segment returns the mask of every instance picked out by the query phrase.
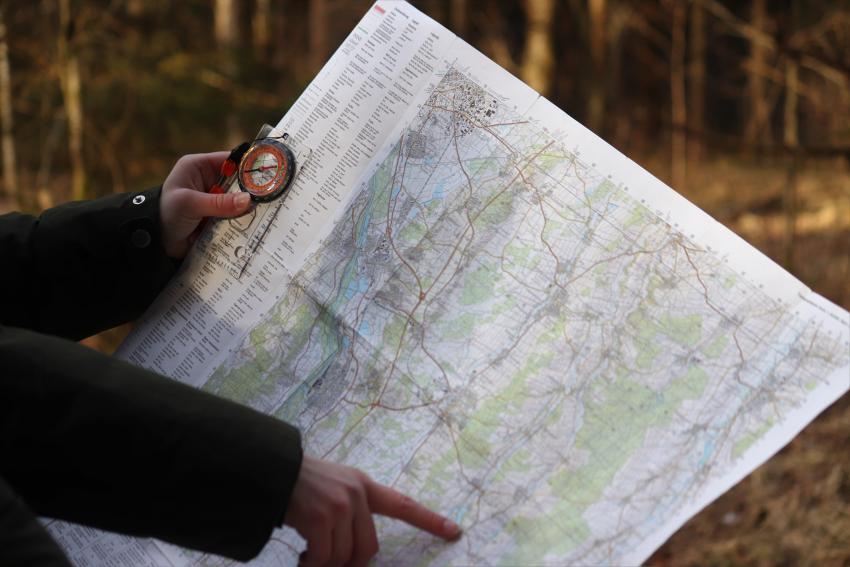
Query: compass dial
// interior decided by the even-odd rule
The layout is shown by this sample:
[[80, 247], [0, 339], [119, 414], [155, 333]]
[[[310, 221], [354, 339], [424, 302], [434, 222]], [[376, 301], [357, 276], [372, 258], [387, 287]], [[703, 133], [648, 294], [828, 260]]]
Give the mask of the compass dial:
[[281, 195], [285, 190], [291, 180], [294, 167], [294, 156], [287, 146], [273, 139], [266, 139], [259, 141], [252, 145], [243, 157], [240, 163], [238, 175], [238, 182], [241, 189], [249, 193], [255, 201], [270, 201]]

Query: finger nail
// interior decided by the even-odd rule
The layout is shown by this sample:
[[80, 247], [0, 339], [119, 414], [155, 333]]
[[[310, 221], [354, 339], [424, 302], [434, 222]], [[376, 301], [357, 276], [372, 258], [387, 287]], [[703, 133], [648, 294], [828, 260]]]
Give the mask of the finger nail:
[[443, 528], [444, 532], [450, 535], [456, 535], [460, 530], [459, 526], [454, 522], [446, 518], [443, 523]]
[[234, 203], [237, 208], [241, 209], [245, 207], [249, 204], [250, 200], [250, 195], [247, 193], [241, 192], [234, 197]]

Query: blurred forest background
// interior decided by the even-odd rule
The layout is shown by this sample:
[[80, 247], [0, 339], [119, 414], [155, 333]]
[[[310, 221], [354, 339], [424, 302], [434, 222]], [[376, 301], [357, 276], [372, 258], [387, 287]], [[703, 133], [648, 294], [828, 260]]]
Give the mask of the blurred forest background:
[[[425, 0], [412, 2], [499, 63], [834, 302], [850, 307], [850, 1], [786, 0]], [[0, 6], [0, 139], [2, 143], [2, 212], [15, 209], [35, 212], [65, 201], [159, 185], [181, 154], [229, 148], [254, 134], [264, 121], [275, 124], [367, 9], [370, 1], [188, 0], [4, 0]], [[846, 395], [772, 460], [684, 526], [651, 560], [654, 565], [850, 564], [850, 401]], [[118, 330], [87, 340], [91, 346], [110, 351], [126, 330]]]

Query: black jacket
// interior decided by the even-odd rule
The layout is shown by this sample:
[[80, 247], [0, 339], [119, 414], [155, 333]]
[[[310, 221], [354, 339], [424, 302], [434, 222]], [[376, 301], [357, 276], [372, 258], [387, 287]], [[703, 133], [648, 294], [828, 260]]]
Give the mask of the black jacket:
[[27, 507], [37, 515], [68, 520], [122, 533], [154, 537], [183, 546], [245, 560], [256, 555], [282, 520], [301, 464], [299, 431], [283, 422], [94, 351], [74, 341], [138, 317], [172, 275], [176, 265], [163, 252], [159, 227], [159, 188], [142, 193], [117, 195], [88, 202], [72, 203], [50, 209], [37, 218], [15, 213], [0, 216], [0, 459], [0, 549], [11, 543], [3, 538], [4, 511]]

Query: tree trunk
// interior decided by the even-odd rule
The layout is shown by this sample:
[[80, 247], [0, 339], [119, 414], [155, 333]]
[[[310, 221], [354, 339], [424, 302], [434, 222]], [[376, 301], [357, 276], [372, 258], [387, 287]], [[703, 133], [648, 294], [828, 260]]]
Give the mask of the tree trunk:
[[523, 81], [544, 96], [548, 96], [552, 82], [552, 73], [554, 61], [552, 42], [551, 26], [554, 18], [555, 0], [526, 0], [525, 4], [527, 17], [527, 30], [521, 69], [521, 77]]
[[478, 14], [478, 17], [484, 21], [493, 22], [482, 30], [481, 44], [484, 52], [500, 66], [514, 75], [519, 75], [518, 64], [512, 56], [505, 31], [505, 24], [501, 4], [487, 3]]
[[697, 1], [691, 5], [690, 14], [690, 81], [688, 91], [688, 102], [687, 119], [690, 133], [689, 140], [689, 158], [695, 162], [700, 162], [704, 154], [705, 126], [705, 99], [706, 77], [706, 37], [704, 8]]
[[229, 50], [235, 47], [238, 37], [238, 8], [236, 0], [215, 0], [214, 15], [214, 29], [216, 44], [219, 48], [225, 51]]
[[[785, 146], [788, 162], [785, 187], [783, 193], [784, 232], [783, 257], [785, 267], [791, 272], [794, 268], [794, 254], [796, 237], [797, 193], [798, 172], [802, 161], [799, 145], [799, 117], [798, 113], [799, 81], [799, 63], [794, 57], [788, 56], [785, 61], [785, 95], [783, 113], [783, 145]], [[800, 20], [801, 3], [797, 0], [791, 0], [790, 16], [787, 20], [789, 27], [785, 31], [788, 36], [792, 35], [796, 24]]]
[[[239, 13], [237, 0], [215, 0], [214, 11], [214, 29], [215, 39], [221, 63], [221, 71], [228, 81], [235, 83], [237, 71], [236, 52], [239, 36]], [[225, 130], [222, 134], [225, 139], [224, 143], [229, 147], [236, 146], [242, 138], [236, 114], [233, 110], [228, 110], [225, 117]]]
[[784, 125], [783, 140], [786, 150], [790, 156], [788, 166], [785, 188], [783, 194], [783, 205], [785, 221], [784, 234], [784, 262], [786, 269], [792, 270], [795, 244], [796, 220], [796, 197], [797, 173], [800, 161], [798, 126], [798, 91], [799, 87], [798, 70], [798, 64], [796, 60], [790, 58], [786, 61], [785, 78], [785, 86]]
[[10, 73], [6, 28], [2, 10], [0, 10], [0, 127], [2, 131], [2, 158], [4, 191], [12, 206], [16, 208], [20, 205], [17, 182], [15, 148], [13, 134], [13, 120]]
[[256, 0], [252, 21], [252, 43], [255, 53], [262, 61], [266, 60], [268, 53], [267, 53], [270, 42], [271, 8], [271, 4], [270, 0]]
[[799, 86], [798, 69], [799, 67], [796, 60], [790, 58], [786, 61], [785, 84], [786, 92], [784, 110], [784, 130], [783, 137], [784, 145], [789, 149], [796, 150], [799, 144], [798, 121], [797, 108], [798, 110], [798, 94]]
[[327, 4], [326, 0], [311, 0], [309, 9], [310, 51], [310, 60], [313, 73], [317, 73], [324, 64], [327, 56], [328, 47], [327, 24]]
[[68, 135], [69, 151], [72, 171], [71, 192], [72, 199], [81, 200], [86, 198], [86, 181], [85, 166], [83, 156], [83, 114], [79, 60], [71, 44], [72, 25], [70, 0], [59, 0], [60, 29], [58, 43], [60, 87], [62, 91], [66, 118], [68, 125]]
[[607, 111], [613, 116], [608, 121], [606, 128], [607, 137], [615, 147], [622, 150], [626, 148], [629, 141], [631, 126], [631, 108], [626, 106], [622, 95], [623, 85], [623, 44], [624, 34], [632, 14], [632, 6], [619, 2], [611, 5], [606, 18], [607, 35], [605, 45], [606, 56], [604, 88], [603, 93], [613, 98], [611, 103], [607, 106]]
[[[770, 137], [769, 123], [770, 107], [767, 100], [764, 76], [767, 69], [767, 47], [760, 42], [751, 42], [748, 66], [747, 94], [749, 102], [748, 114], [744, 134], [744, 141], [751, 147], [769, 141]], [[766, 0], [752, 0], [752, 26], [760, 31], [765, 31], [767, 22]]]
[[606, 0], [589, 0], [589, 42], [591, 57], [591, 67], [587, 115], [588, 127], [593, 131], [601, 134], [604, 126], [605, 110], [605, 80], [606, 22]]
[[457, 36], [464, 37], [466, 34], [468, 25], [467, 10], [467, 0], [451, 0], [450, 11], [450, 19], [452, 30]]
[[685, 53], [686, 13], [687, 7], [685, 3], [674, 0], [673, 4], [670, 83], [671, 93], [672, 136], [671, 153], [671, 183], [673, 187], [680, 191], [684, 189], [686, 181], [687, 137], [686, 131], [687, 121], [685, 82]]

